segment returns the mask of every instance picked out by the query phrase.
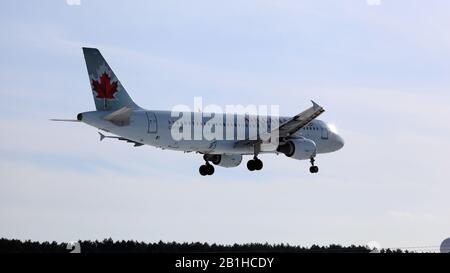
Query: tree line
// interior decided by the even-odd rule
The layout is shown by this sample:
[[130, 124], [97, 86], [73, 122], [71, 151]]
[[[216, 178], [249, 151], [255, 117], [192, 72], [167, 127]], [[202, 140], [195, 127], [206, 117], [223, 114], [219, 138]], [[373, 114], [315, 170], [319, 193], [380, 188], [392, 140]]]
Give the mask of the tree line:
[[[342, 246], [338, 244], [333, 244], [326, 246], [312, 245], [311, 247], [295, 246], [284, 244], [253, 243], [226, 245], [195, 242], [188, 243], [168, 242], [147, 243], [130, 240], [115, 241], [110, 238], [102, 241], [82, 241], [78, 241], [82, 253], [199, 253], [236, 252], [243, 253], [247, 252], [252, 253], [258, 252], [283, 253], [369, 253], [373, 251], [366, 246], [358, 246], [354, 245], [348, 246]], [[48, 242], [40, 242], [28, 240], [22, 241], [23, 240], [1, 238], [0, 241], [0, 252], [7, 253], [67, 253], [71, 251], [70, 246], [68, 249], [68, 243]], [[381, 249], [380, 253], [402, 253], [407, 252], [399, 249]]]

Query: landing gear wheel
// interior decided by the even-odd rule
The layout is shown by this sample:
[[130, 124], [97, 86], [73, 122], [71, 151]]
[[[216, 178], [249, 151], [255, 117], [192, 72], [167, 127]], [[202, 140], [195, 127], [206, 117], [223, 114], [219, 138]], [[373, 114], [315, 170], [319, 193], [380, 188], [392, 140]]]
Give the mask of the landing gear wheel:
[[201, 165], [199, 168], [199, 172], [202, 176], [211, 175], [213, 174], [215, 170], [213, 165], [209, 164], [204, 164], [206, 165]]
[[318, 173], [319, 169], [317, 166], [311, 166], [309, 170], [310, 170], [311, 173]]
[[262, 161], [258, 159], [254, 159], [255, 165], [255, 170], [259, 170], [258, 171], [262, 169], [263, 167], [263, 163]]
[[252, 159], [247, 162], [247, 166], [248, 170], [253, 171], [258, 170], [258, 171], [262, 169], [263, 167], [263, 162], [257, 158], [253, 158], [255, 159]]
[[206, 176], [208, 174], [207, 165], [201, 165], [199, 168], [199, 172], [202, 176]]
[[214, 170], [214, 166], [210, 164], [206, 164], [207, 175], [211, 175], [214, 174], [215, 168]]
[[247, 163], [247, 167], [249, 171], [253, 171], [256, 170], [256, 165], [254, 160], [249, 160]]

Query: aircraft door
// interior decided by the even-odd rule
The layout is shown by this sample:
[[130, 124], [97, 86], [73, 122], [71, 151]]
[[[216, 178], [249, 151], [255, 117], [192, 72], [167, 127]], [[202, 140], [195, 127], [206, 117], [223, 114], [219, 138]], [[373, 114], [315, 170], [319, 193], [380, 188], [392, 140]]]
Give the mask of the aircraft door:
[[155, 113], [151, 112], [146, 112], [148, 123], [148, 128], [147, 133], [152, 134], [157, 133], [157, 119]]

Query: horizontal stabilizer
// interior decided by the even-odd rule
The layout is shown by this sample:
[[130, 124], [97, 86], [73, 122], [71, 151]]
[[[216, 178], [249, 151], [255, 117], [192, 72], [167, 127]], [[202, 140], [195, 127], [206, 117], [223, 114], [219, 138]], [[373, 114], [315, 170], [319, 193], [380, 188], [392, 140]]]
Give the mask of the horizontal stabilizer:
[[80, 122], [79, 120], [75, 119], [49, 119], [50, 121], [54, 121], [69, 122]]
[[100, 141], [102, 141], [106, 136], [100, 132], [98, 132], [100, 136]]
[[105, 135], [100, 132], [98, 132], [100, 136], [100, 141], [101, 141], [106, 138], [122, 140], [120, 141], [126, 141], [128, 143], [133, 143], [135, 148], [136, 147], [142, 146], [145, 144], [138, 142], [122, 137], [112, 136], [107, 136]]

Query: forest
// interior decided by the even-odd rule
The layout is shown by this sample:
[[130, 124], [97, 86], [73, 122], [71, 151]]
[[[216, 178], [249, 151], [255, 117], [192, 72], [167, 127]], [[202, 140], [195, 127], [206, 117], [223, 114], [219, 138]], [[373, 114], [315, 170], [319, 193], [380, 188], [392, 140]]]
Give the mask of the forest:
[[[342, 246], [337, 244], [333, 244], [326, 246], [312, 245], [311, 247], [295, 246], [284, 244], [252, 243], [227, 245], [202, 243], [198, 242], [185, 242], [181, 243], [175, 242], [162, 242], [148, 243], [129, 240], [115, 241], [111, 238], [100, 241], [77, 241], [81, 253], [216, 253], [220, 252], [225, 253], [369, 253], [373, 251], [366, 246]], [[28, 240], [22, 241], [23, 240], [1, 238], [0, 241], [0, 252], [5, 253], [69, 253], [74, 249], [66, 243], [56, 242], [41, 242]], [[379, 253], [406, 253], [409, 252], [398, 249], [380, 249]]]

